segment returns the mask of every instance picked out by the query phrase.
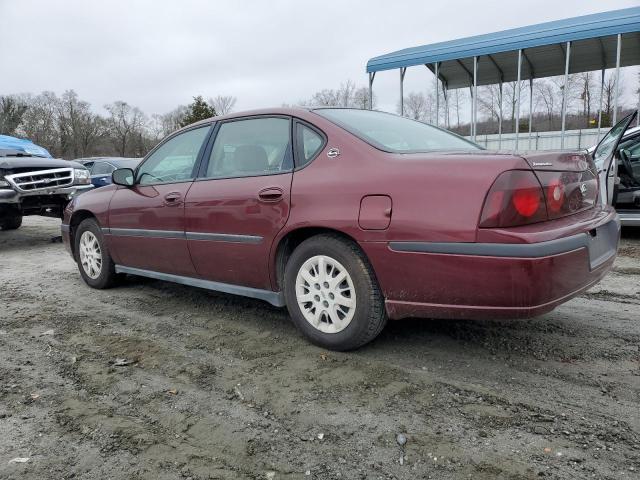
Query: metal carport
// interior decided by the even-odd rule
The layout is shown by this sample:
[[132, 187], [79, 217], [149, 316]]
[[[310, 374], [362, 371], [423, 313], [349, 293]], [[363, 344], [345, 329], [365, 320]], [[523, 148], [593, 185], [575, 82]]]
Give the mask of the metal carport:
[[[598, 130], [601, 126], [602, 95], [606, 68], [616, 68], [616, 86], [612, 125], [616, 122], [618, 102], [619, 67], [640, 65], [640, 7], [629, 8], [549, 22], [492, 33], [405, 49], [372, 58], [367, 63], [366, 70], [369, 76], [369, 104], [372, 105], [373, 87], [376, 72], [398, 68], [400, 75], [400, 111], [404, 113], [403, 96], [404, 79], [407, 67], [424, 65], [436, 75], [436, 124], [438, 123], [439, 103], [439, 89], [442, 88], [445, 98], [450, 89], [471, 87], [471, 136], [475, 140], [477, 121], [477, 85], [499, 84], [501, 96], [503, 82], [518, 81], [516, 119], [520, 119], [520, 80], [528, 80], [532, 93], [534, 78], [564, 75], [566, 86], [568, 74], [598, 70], [602, 72]], [[562, 111], [562, 145], [564, 146], [566, 107], [565, 92], [563, 88]], [[515, 121], [516, 149], [518, 144], [519, 121]], [[499, 134], [502, 134], [502, 117], [499, 121]], [[531, 133], [531, 108], [530, 104], [529, 136]]]

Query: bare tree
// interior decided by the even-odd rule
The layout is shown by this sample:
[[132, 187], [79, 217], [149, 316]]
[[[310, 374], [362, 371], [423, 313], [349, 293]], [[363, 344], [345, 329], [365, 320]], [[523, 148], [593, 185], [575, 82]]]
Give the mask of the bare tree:
[[366, 109], [374, 109], [376, 105], [376, 97], [374, 93], [372, 96], [372, 101], [373, 105], [369, 105], [370, 101], [369, 96], [369, 89], [366, 87], [360, 87], [354, 92], [353, 97], [353, 105], [355, 108]]
[[142, 145], [140, 145], [143, 131], [146, 122], [146, 118], [143, 112], [123, 101], [117, 101], [111, 104], [105, 105], [105, 109], [109, 112], [110, 116], [107, 119], [107, 125], [112, 141], [117, 152], [121, 156], [125, 156], [129, 155], [136, 156], [141, 155]]
[[35, 97], [27, 96], [26, 101], [28, 107], [23, 117], [18, 133], [34, 141], [35, 143], [44, 147], [55, 155], [60, 155], [59, 149], [60, 139], [57, 116], [59, 99], [54, 92], [45, 91]]
[[218, 95], [214, 98], [210, 98], [209, 103], [214, 109], [217, 115], [225, 115], [232, 112], [237, 100], [235, 96], [226, 96]]
[[[404, 98], [404, 116], [415, 120], [426, 121], [431, 109], [429, 99], [421, 92], [411, 92], [406, 96]], [[398, 104], [397, 110], [400, 112], [400, 105]]]
[[21, 99], [16, 96], [11, 95], [7, 96], [0, 96], [0, 134], [13, 135], [17, 130], [28, 107]]
[[580, 99], [582, 102], [582, 113], [586, 118], [587, 126], [591, 115], [592, 95], [591, 93], [593, 78], [592, 72], [585, 72], [578, 75], [578, 84], [581, 91], [579, 95]]
[[89, 154], [104, 130], [104, 122], [96, 115], [91, 110], [90, 103], [80, 100], [76, 92], [72, 90], [65, 91], [57, 104], [57, 116], [58, 128], [62, 154], [71, 156], [75, 158], [83, 157]]
[[491, 84], [478, 89], [478, 97], [477, 102], [479, 111], [484, 113], [489, 116], [490, 119], [498, 122], [502, 113], [502, 108], [500, 96], [500, 88], [498, 84]]
[[[303, 105], [316, 106], [335, 106], [357, 108], [368, 108], [368, 89], [365, 87], [358, 88], [353, 81], [349, 80], [342, 83], [338, 89], [324, 89], [314, 93], [310, 99], [299, 103]], [[374, 103], [375, 106], [375, 98]]]

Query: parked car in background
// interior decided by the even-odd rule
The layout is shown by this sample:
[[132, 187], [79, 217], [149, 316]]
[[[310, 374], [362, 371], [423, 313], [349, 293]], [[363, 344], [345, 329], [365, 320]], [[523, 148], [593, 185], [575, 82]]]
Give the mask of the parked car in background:
[[[619, 181], [617, 182], [614, 200], [614, 205], [620, 217], [622, 225], [633, 226], [640, 226], [640, 127], [628, 128], [624, 134], [617, 148], [615, 156], [617, 163]], [[593, 153], [595, 146], [588, 150]]]
[[142, 159], [138, 158], [112, 157], [94, 157], [92, 158], [76, 160], [90, 170], [91, 174], [91, 182], [95, 187], [99, 187], [111, 184], [111, 179], [113, 171], [120, 168], [128, 168], [135, 169]]
[[603, 167], [598, 171], [591, 156], [583, 152], [512, 154], [490, 152], [450, 132], [399, 116], [367, 110], [322, 108], [262, 110], [211, 118], [175, 132], [153, 149], [136, 169], [123, 168], [113, 172], [113, 184], [78, 197], [66, 208], [61, 234], [85, 282], [94, 289], [112, 287], [120, 274], [133, 274], [262, 299], [276, 306], [287, 306], [294, 323], [314, 343], [333, 350], [355, 349], [378, 336], [388, 318], [421, 317], [464, 318], [529, 317], [545, 313], [595, 284], [613, 267], [621, 228], [615, 211], [608, 202], [613, 187], [611, 167], [614, 150], [631, 116], [610, 131], [593, 154]]
[[0, 138], [0, 229], [5, 230], [17, 229], [21, 226], [23, 217], [27, 215], [39, 215], [61, 218], [67, 204], [75, 195], [92, 188], [88, 170], [79, 163], [52, 158], [47, 150], [29, 141], [3, 135]]

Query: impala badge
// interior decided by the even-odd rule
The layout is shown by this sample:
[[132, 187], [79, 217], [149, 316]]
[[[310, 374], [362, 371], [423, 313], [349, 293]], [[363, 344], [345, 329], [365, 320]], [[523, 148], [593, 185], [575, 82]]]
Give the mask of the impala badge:
[[327, 157], [331, 158], [335, 158], [340, 155], [340, 150], [337, 148], [332, 148], [327, 151]]
[[549, 162], [533, 162], [533, 166], [535, 167], [544, 166], [552, 166], [553, 164]]

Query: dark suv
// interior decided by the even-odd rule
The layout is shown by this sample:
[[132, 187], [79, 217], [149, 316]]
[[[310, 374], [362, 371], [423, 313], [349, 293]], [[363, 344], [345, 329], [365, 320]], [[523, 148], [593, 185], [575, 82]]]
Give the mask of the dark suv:
[[89, 171], [79, 163], [50, 158], [47, 151], [29, 142], [14, 138], [12, 143], [0, 142], [0, 229], [9, 230], [20, 228], [24, 215], [40, 215], [61, 218], [65, 207], [72, 197], [81, 192], [92, 188]]

